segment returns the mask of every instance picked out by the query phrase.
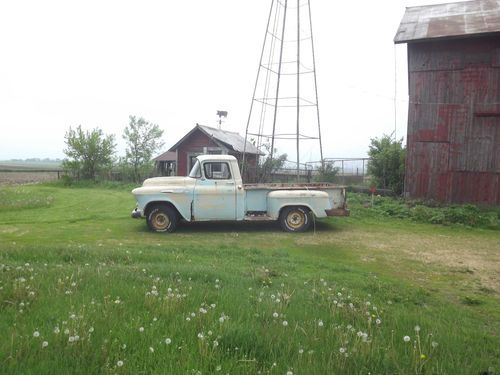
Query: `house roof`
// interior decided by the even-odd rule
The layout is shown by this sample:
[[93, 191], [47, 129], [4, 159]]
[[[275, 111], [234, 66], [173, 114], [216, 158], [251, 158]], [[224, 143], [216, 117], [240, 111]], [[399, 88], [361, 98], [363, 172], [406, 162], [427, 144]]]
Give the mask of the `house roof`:
[[453, 38], [483, 35], [496, 33], [500, 33], [500, 0], [476, 0], [414, 7], [407, 8], [394, 39], [394, 43], [403, 43], [427, 40], [432, 40], [440, 38]]
[[168, 151], [165, 152], [153, 159], [153, 161], [176, 161], [177, 156], [176, 153], [176, 152]]
[[210, 127], [198, 124], [180, 140], [173, 146], [168, 151], [174, 151], [193, 133], [197, 130], [201, 131], [209, 137], [213, 139], [216, 143], [229, 149], [241, 153], [245, 152], [249, 154], [262, 154], [253, 144], [247, 141], [246, 144], [246, 151], [245, 148], [245, 139], [240, 135], [238, 133]]

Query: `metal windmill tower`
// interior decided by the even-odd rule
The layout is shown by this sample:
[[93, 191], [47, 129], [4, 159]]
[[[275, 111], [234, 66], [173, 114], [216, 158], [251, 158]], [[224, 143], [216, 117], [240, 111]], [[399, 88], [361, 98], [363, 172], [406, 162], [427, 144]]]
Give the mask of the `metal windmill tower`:
[[[259, 149], [266, 151], [271, 162], [275, 156], [275, 150], [286, 151], [288, 155], [294, 156], [297, 172], [297, 179], [300, 179], [301, 151], [306, 141], [313, 141], [316, 155], [318, 150], [322, 162], [323, 158], [317, 86], [316, 68], [310, 0], [272, 0], [252, 99], [246, 128], [245, 139], [252, 140]], [[245, 153], [242, 167], [245, 168]]]

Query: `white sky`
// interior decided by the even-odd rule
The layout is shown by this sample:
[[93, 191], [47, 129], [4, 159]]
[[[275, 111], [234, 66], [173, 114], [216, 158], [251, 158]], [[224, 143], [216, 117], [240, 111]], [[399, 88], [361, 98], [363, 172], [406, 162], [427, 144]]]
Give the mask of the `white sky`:
[[[144, 117], [164, 129], [164, 139], [167, 148], [176, 142], [197, 123], [216, 127], [216, 110], [225, 110], [230, 113], [223, 128], [244, 134], [271, 0], [190, 0], [174, 1], [168, 0], [118, 1], [18, 0], [0, 2], [0, 159], [39, 157], [63, 158], [64, 135], [70, 126], [82, 125], [86, 129], [101, 127], [106, 134], [116, 134], [119, 154], [123, 154], [125, 146], [121, 136], [130, 114]], [[406, 135], [407, 96], [406, 45], [394, 46], [393, 39], [406, 6], [447, 2], [429, 0], [351, 1], [311, 0], [316, 56], [320, 111], [325, 157], [365, 157], [370, 138], [392, 133], [394, 127], [395, 59], [397, 82], [397, 136]], [[317, 161], [313, 150], [306, 157]]]

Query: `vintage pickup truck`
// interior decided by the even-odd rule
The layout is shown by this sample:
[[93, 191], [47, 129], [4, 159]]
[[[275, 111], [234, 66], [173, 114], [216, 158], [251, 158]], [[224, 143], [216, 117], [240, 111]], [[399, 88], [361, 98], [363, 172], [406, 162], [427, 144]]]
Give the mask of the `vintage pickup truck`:
[[173, 232], [180, 219], [190, 222], [199, 221], [233, 221], [278, 220], [285, 231], [300, 232], [308, 229], [314, 217], [339, 216], [346, 216], [350, 214], [346, 204], [346, 192], [344, 187], [325, 183], [303, 184], [253, 184], [243, 185], [238, 164], [235, 157], [228, 155], [199, 155], [188, 177], [158, 177], [145, 180], [142, 187], [132, 190], [138, 204], [132, 214], [133, 218], [145, 217], [150, 230], [157, 232]]

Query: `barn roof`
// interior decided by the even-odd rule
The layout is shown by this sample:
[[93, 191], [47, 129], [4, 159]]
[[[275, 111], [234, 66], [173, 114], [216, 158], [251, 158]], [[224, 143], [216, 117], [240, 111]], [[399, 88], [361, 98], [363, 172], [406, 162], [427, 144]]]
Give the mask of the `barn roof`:
[[476, 0], [414, 7], [407, 8], [394, 39], [394, 43], [402, 43], [427, 40], [432, 40], [440, 38], [453, 38], [483, 35], [496, 33], [500, 33], [500, 0]]
[[168, 151], [165, 152], [153, 159], [155, 161], [176, 161], [177, 157], [176, 152]]
[[249, 154], [262, 154], [253, 144], [247, 141], [246, 144], [246, 151], [245, 148], [245, 139], [240, 135], [238, 133], [210, 127], [203, 125], [197, 124], [194, 128], [173, 146], [171, 147], [169, 151], [174, 151], [193, 133], [197, 130], [201, 131], [220, 145], [237, 152], [242, 153], [245, 151]]

